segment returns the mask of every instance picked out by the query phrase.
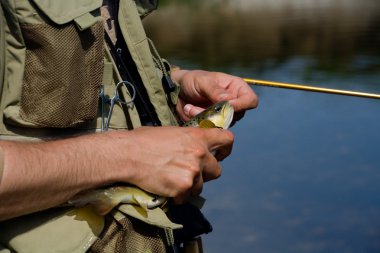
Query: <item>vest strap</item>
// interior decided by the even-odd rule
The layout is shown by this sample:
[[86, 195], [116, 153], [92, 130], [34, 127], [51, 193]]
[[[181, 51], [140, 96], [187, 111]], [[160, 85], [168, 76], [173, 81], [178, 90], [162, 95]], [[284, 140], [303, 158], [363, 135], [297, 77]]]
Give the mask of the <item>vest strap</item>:
[[85, 30], [89, 28], [93, 25], [98, 21], [98, 18], [95, 17], [89, 13], [86, 13], [74, 19], [74, 23], [75, 22], [77, 26], [80, 30], [81, 31]]
[[103, 76], [102, 83], [104, 85], [108, 85], [112, 84], [113, 78], [113, 64], [110, 62], [104, 62]]

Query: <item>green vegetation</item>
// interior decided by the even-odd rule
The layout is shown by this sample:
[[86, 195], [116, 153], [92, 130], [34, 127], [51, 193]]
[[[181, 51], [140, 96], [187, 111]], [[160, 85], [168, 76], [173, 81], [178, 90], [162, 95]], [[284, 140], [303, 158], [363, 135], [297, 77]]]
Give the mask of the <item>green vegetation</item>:
[[[358, 2], [348, 0], [344, 3], [336, 2], [326, 5], [303, 6], [287, 4], [277, 5], [254, 4], [240, 0], [235, 2], [222, 1], [178, 0], [160, 1], [161, 9], [146, 20], [146, 26], [149, 36], [154, 40], [162, 55], [171, 58], [182, 58], [190, 62], [201, 63], [204, 67], [211, 68], [229, 65], [235, 65], [243, 67], [249, 67], [253, 65], [259, 68], [264, 64], [280, 64], [293, 56], [311, 57], [314, 61], [309, 68], [324, 71], [332, 71], [347, 74], [355, 70], [353, 66], [360, 67], [362, 71], [374, 72], [380, 70], [379, 61], [371, 61], [371, 58], [380, 58], [380, 5], [379, 1], [363, 0], [360, 4], [361, 11], [367, 15], [361, 15], [358, 22]], [[283, 1], [279, 3], [290, 3], [293, 1]], [[362, 55], [361, 59], [357, 59], [356, 55]], [[237, 3], [245, 3], [244, 7]]]

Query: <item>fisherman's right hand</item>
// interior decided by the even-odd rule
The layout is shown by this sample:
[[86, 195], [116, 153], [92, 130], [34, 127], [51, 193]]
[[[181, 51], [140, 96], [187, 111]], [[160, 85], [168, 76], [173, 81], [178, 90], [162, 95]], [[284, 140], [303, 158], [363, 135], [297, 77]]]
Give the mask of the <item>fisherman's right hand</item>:
[[[177, 202], [182, 202], [190, 195], [197, 195], [202, 191], [203, 182], [217, 178], [221, 175], [221, 169], [218, 162], [230, 154], [234, 137], [231, 132], [219, 129], [204, 129], [189, 127], [144, 127], [131, 131], [109, 131], [105, 133], [93, 134], [53, 141], [30, 143], [0, 141], [0, 154], [4, 155], [3, 168], [3, 173], [0, 183], [0, 221], [50, 208], [66, 202], [82, 191], [100, 187], [118, 182], [124, 182], [135, 185], [149, 192], [165, 197], [174, 197]], [[216, 157], [210, 152], [217, 150]]]
[[[182, 203], [189, 195], [198, 195], [202, 190], [203, 182], [218, 178], [221, 174], [221, 168], [218, 162], [228, 156], [231, 152], [233, 141], [233, 135], [230, 131], [218, 129], [203, 129], [190, 127], [186, 128], [176, 127], [144, 127], [129, 132], [119, 131], [115, 131], [107, 133], [114, 136], [113, 141], [113, 147], [118, 148], [115, 150], [114, 161], [119, 161], [117, 167], [118, 179], [135, 185], [149, 192], [166, 197], [174, 197], [177, 203]], [[215, 156], [212, 151], [217, 151]]]

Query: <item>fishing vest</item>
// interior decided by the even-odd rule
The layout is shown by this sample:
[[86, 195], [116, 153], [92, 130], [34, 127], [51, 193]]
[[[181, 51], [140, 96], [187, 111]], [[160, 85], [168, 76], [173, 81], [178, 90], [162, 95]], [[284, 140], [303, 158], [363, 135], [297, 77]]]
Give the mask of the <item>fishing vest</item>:
[[[67, 0], [63, 1], [51, 0], [1, 0], [0, 21], [0, 138], [12, 140], [37, 140], [60, 138], [78, 134], [99, 131], [102, 124], [102, 118], [99, 91], [103, 89], [105, 96], [112, 97], [115, 93], [115, 86], [123, 81], [113, 58], [104, 40], [104, 31], [100, 10], [102, 0]], [[0, 223], [0, 252], [75, 252], [86, 252], [97, 239], [107, 224], [104, 218], [84, 208], [59, 207], [6, 221]], [[170, 103], [174, 103], [178, 94], [178, 89], [171, 93], [166, 92], [162, 84], [162, 79], [165, 74], [162, 64], [157, 64], [157, 55], [152, 55], [151, 46], [142, 26], [141, 18], [157, 7], [157, 1], [135, 0], [120, 0], [118, 20], [122, 38], [127, 46], [155, 113], [161, 125], [176, 125], [176, 119], [170, 108]], [[124, 222], [127, 215], [148, 225], [161, 228], [165, 232], [182, 227], [168, 220], [162, 209], [144, 216], [138, 208], [121, 204], [112, 214], [115, 220]], [[125, 105], [117, 103], [114, 107], [110, 124], [111, 129], [133, 129], [141, 126], [139, 114], [133, 103]], [[120, 94], [126, 102], [134, 99], [129, 89], [121, 89]], [[107, 106], [105, 114], [111, 109]], [[130, 245], [137, 243], [132, 239]], [[142, 240], [142, 245], [147, 242]]]
[[[104, 31], [99, 9], [102, 4], [101, 0], [78, 1], [74, 0], [56, 1], [37, 0], [23, 1], [2, 0], [0, 40], [0, 87], [1, 103], [0, 132], [2, 136], [53, 137], [70, 132], [93, 131], [101, 126], [98, 104], [99, 85], [104, 85], [105, 93], [110, 97], [114, 95], [115, 86], [121, 79], [110, 53], [105, 46], [103, 38]], [[129, 1], [120, 1], [119, 14], [119, 23], [122, 37], [125, 41], [156, 114], [162, 125], [174, 125], [176, 121], [168, 105], [168, 97], [162, 86], [162, 71], [157, 69], [139, 15], [146, 15], [156, 6], [149, 1]], [[136, 107], [132, 106], [126, 108], [116, 105], [113, 112], [110, 127], [132, 129], [141, 125]], [[125, 100], [130, 100], [131, 96], [126, 89], [122, 91]]]

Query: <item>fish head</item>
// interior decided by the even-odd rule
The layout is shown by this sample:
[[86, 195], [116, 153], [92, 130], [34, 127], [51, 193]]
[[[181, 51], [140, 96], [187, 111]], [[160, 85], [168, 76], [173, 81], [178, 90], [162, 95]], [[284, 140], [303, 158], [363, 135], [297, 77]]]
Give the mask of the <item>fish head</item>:
[[228, 101], [221, 101], [209, 107], [197, 115], [192, 119], [184, 124], [184, 126], [192, 126], [204, 128], [214, 128], [212, 127], [227, 129], [230, 125], [232, 121], [234, 113], [234, 109]]

